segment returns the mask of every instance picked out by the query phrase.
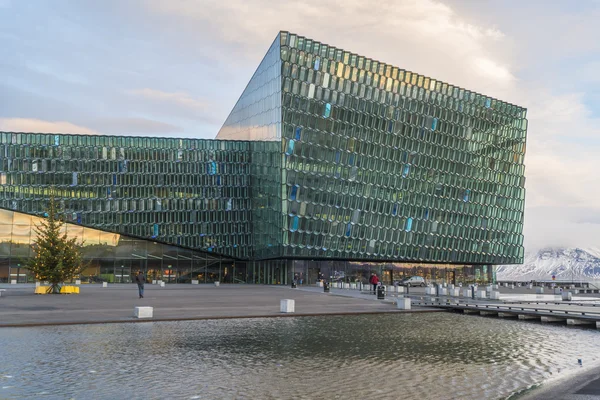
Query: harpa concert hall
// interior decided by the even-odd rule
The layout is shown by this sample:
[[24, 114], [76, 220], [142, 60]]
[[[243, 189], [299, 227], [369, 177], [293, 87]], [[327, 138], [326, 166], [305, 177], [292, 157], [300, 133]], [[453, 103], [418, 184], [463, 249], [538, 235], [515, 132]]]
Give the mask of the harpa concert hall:
[[81, 277], [83, 281], [129, 282], [137, 269], [146, 272], [149, 278], [174, 283], [218, 281], [236, 283], [289, 284], [294, 277], [306, 284], [315, 282], [319, 273], [332, 280], [363, 281], [374, 271], [387, 283], [415, 274], [433, 282], [493, 282], [495, 265], [520, 263], [523, 259], [524, 161], [527, 124], [526, 109], [288, 32], [279, 33], [214, 140], [0, 132], [0, 281], [33, 281], [25, 267], [38, 221], [42, 217], [51, 191], [65, 212], [67, 234], [83, 241], [83, 254], [90, 264]]

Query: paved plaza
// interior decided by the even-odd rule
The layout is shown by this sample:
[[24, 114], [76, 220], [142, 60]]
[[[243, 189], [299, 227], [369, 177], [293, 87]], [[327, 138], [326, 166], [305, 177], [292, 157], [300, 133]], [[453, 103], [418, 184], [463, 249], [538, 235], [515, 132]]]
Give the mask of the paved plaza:
[[[115, 284], [103, 289], [100, 285], [81, 285], [81, 293], [77, 295], [34, 295], [34, 285], [2, 285], [6, 290], [0, 299], [0, 326], [19, 326], [79, 323], [132, 322], [138, 320], [133, 318], [133, 311], [135, 306], [150, 306], [154, 308], [154, 320], [175, 320], [221, 318], [269, 317], [275, 316], [372, 313], [403, 312], [396, 308], [392, 299], [382, 301], [371, 295], [332, 289], [332, 293], [324, 293], [322, 288], [294, 288], [279, 286], [247, 285], [222, 285], [218, 287], [211, 285], [167, 285], [163, 287], [155, 285], [145, 285], [145, 298], [139, 299], [136, 285], [126, 284]], [[295, 314], [281, 314], [280, 309], [280, 299], [295, 299]], [[421, 308], [412, 311], [430, 312], [435, 310]], [[336, 295], [336, 291], [345, 296]]]

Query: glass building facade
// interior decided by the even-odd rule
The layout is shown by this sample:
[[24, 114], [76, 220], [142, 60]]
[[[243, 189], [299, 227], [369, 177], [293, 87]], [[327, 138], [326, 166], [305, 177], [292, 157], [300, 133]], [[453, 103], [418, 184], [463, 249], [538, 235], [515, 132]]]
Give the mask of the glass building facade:
[[[238, 281], [285, 284], [296, 274], [311, 283], [319, 271], [334, 279], [362, 279], [374, 270], [390, 281], [415, 273], [434, 281], [493, 281], [494, 265], [523, 262], [524, 160], [527, 124], [526, 109], [288, 32], [279, 33], [214, 140], [13, 133], [0, 133], [0, 208], [39, 216], [51, 189], [59, 199], [71, 225], [129, 237], [150, 244], [167, 246], [221, 260], [219, 276], [233, 276], [230, 269], [239, 264]], [[182, 268], [194, 276], [194, 267]], [[224, 274], [221, 265], [231, 265]], [[155, 271], [145, 263], [142, 269]]]

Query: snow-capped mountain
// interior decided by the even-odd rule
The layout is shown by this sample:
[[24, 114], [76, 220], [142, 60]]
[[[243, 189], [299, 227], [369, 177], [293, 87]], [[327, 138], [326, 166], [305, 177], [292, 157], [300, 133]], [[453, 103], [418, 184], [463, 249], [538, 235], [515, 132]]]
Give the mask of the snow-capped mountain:
[[551, 280], [554, 274], [557, 281], [578, 281], [582, 280], [587, 281], [600, 281], [600, 250], [596, 249], [564, 248], [546, 248], [535, 252], [525, 254], [524, 263], [520, 265], [505, 265], [497, 267], [497, 280], [519, 280], [523, 281], [534, 280]]

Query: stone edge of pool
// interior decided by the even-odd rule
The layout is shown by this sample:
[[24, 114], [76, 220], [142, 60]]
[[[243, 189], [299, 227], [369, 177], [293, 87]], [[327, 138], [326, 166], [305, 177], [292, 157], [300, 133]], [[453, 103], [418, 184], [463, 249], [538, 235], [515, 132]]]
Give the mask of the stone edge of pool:
[[33, 327], [75, 325], [91, 325], [102, 324], [125, 323], [171, 322], [184, 321], [214, 320], [231, 319], [275, 318], [303, 317], [338, 316], [372, 315], [381, 314], [409, 314], [420, 313], [443, 312], [449, 312], [443, 309], [414, 309], [412, 310], [389, 310], [367, 311], [336, 312], [324, 313], [287, 313], [273, 314], [251, 315], [204, 316], [190, 317], [158, 318], [147, 318], [137, 319], [133, 317], [125, 319], [114, 319], [87, 321], [64, 321], [42, 322], [32, 322], [0, 324], [0, 328]]

